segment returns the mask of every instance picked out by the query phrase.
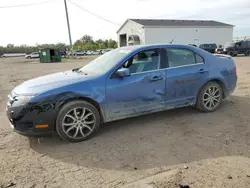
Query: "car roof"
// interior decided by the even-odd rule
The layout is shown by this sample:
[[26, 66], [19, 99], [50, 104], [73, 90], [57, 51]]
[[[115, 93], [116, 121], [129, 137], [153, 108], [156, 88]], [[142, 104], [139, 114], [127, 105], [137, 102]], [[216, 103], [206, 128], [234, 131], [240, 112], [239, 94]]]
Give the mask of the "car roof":
[[132, 46], [120, 47], [120, 49], [135, 51], [140, 50], [145, 50], [155, 48], [183, 48], [193, 50], [198, 48], [191, 45], [175, 44], [151, 44], [149, 45], [136, 45]]
[[194, 52], [200, 54], [198, 55], [207, 56], [213, 56], [212, 54], [200, 48], [198, 48], [194, 46], [190, 45], [176, 44], [152, 44], [150, 45], [139, 45], [129, 46], [118, 48], [122, 50], [127, 50], [131, 52], [129, 53], [137, 53], [144, 50], [148, 50], [156, 48], [182, 48], [193, 51]]

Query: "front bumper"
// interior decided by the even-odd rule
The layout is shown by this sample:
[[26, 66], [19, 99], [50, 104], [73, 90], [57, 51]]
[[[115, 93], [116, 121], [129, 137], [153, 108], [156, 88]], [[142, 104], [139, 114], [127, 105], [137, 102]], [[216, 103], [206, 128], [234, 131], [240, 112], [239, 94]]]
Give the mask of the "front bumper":
[[[7, 105], [6, 109], [6, 113], [8, 118], [10, 122], [10, 124], [14, 131], [20, 134], [27, 136], [34, 136], [51, 134], [54, 130], [54, 125], [55, 121], [56, 111], [52, 104], [33, 104], [29, 103], [29, 104], [14, 107], [10, 105]], [[37, 125], [47, 125], [47, 127], [43, 128], [36, 128]]]

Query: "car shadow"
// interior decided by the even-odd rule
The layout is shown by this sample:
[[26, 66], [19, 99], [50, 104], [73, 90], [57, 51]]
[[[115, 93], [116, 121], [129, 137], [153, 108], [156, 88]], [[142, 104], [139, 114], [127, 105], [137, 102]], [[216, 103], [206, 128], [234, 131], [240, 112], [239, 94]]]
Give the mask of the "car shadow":
[[102, 125], [98, 133], [90, 139], [79, 143], [71, 143], [61, 140], [58, 136], [54, 136], [47, 138], [29, 138], [29, 142], [32, 149], [42, 154], [62, 161], [68, 163], [79, 165], [85, 167], [108, 169], [130, 170], [133, 169], [145, 169], [188, 162], [215, 157], [238, 155], [250, 156], [250, 144], [249, 137], [250, 133], [249, 120], [248, 116], [250, 103], [249, 96], [231, 96], [227, 99], [223, 101], [222, 107], [217, 111], [212, 113], [201, 113], [193, 108], [184, 108], [156, 113], [109, 123]]

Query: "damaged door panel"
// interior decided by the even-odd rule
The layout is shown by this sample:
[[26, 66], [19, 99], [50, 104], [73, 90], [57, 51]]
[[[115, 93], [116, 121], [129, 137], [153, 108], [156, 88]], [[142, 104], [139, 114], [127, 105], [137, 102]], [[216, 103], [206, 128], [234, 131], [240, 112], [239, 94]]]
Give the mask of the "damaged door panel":
[[165, 85], [166, 79], [165, 70], [162, 65], [163, 60], [161, 54], [161, 49], [149, 49], [151, 50], [142, 51], [133, 56], [122, 65], [123, 70], [125, 68], [129, 73], [129, 75], [122, 77], [115, 77], [107, 80], [106, 85], [106, 95], [108, 103], [108, 107], [109, 115], [111, 119], [120, 119], [141, 114], [157, 111], [163, 110], [165, 107]]
[[164, 99], [165, 95], [165, 69], [161, 70], [157, 70], [153, 72], [147, 72], [139, 74], [134, 74], [128, 77], [122, 78], [117, 78], [108, 80], [106, 86], [107, 86], [106, 91], [108, 106], [109, 114], [111, 119], [118, 119], [145, 113], [162, 110], [165, 108], [165, 103]]

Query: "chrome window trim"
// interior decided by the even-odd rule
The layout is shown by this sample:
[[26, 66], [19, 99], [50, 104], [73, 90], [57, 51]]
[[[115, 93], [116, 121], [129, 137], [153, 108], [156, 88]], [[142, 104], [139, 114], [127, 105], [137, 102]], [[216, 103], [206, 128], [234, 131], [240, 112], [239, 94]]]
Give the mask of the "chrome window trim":
[[197, 63], [185, 65], [181, 66], [171, 67], [165, 68], [168, 69], [172, 69], [184, 67], [191, 66], [200, 65], [205, 63], [203, 62], [201, 63]]
[[160, 68], [162, 69], [158, 69], [147, 71], [135, 73], [130, 74], [130, 76], [140, 74], [151, 72], [160, 71], [161, 70], [165, 70], [167, 68]]

